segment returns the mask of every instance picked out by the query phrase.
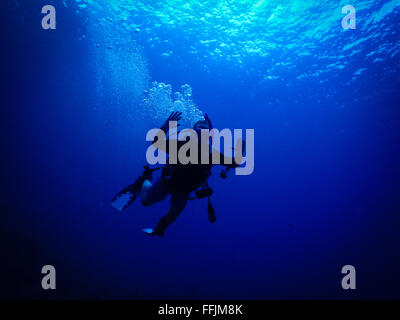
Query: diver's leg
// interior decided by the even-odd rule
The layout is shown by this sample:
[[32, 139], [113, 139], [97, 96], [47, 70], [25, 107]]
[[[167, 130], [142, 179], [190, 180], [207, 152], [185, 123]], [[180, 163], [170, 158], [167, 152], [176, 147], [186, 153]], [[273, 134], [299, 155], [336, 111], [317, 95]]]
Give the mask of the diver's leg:
[[150, 206], [155, 203], [164, 199], [169, 192], [165, 185], [165, 183], [161, 180], [163, 179], [158, 179], [153, 185], [149, 180], [145, 180], [142, 186], [141, 195], [142, 204], [145, 206]]
[[154, 230], [148, 229], [142, 230], [146, 233], [152, 235], [156, 235], [163, 236], [165, 231], [167, 227], [177, 219], [179, 215], [184, 209], [187, 203], [188, 198], [189, 194], [171, 194], [171, 203], [170, 208], [168, 212], [165, 216], [161, 218]]

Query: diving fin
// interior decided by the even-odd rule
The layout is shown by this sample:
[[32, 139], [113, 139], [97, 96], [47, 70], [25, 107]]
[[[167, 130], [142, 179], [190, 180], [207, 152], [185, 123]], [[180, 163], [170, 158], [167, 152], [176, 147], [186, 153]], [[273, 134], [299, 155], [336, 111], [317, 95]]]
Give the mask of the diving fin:
[[110, 202], [112, 206], [121, 211], [125, 210], [126, 208], [134, 202], [140, 193], [144, 181], [147, 180], [151, 181], [153, 172], [159, 169], [159, 168], [152, 169], [151, 170], [149, 166], [145, 166], [143, 174], [132, 184], [128, 186], [119, 192]]
[[142, 230], [145, 234], [149, 235], [153, 235], [154, 231], [152, 228], [147, 228]]
[[110, 202], [111, 205], [117, 209], [121, 211], [125, 210], [129, 205], [133, 203], [139, 194], [141, 190], [142, 185], [145, 180], [146, 179], [142, 176], [136, 180], [134, 184], [130, 185], [119, 192]]
[[163, 237], [164, 235], [164, 233], [159, 231], [157, 231], [157, 227], [155, 230], [151, 228], [146, 228], [141, 230], [146, 234], [150, 236], [156, 236]]

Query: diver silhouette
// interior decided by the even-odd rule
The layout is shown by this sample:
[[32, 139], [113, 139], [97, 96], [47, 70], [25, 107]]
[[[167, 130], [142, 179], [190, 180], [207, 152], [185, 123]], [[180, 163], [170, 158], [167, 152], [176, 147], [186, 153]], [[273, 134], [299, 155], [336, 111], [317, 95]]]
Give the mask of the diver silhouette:
[[[163, 236], [165, 231], [169, 225], [175, 221], [186, 206], [188, 200], [198, 199], [208, 197], [208, 213], [210, 222], [216, 222], [214, 209], [211, 204], [210, 197], [213, 192], [211, 188], [209, 188], [207, 180], [211, 174], [212, 160], [212, 152], [209, 148], [209, 159], [208, 164], [202, 164], [202, 162], [183, 164], [177, 161], [177, 164], [165, 164], [162, 169], [161, 177], [152, 184], [152, 174], [157, 169], [152, 169], [148, 166], [145, 166], [142, 176], [137, 179], [135, 183], [124, 189], [111, 200], [111, 204], [118, 209], [123, 210], [129, 206], [137, 197], [140, 194], [142, 204], [145, 206], [150, 206], [165, 199], [167, 195], [171, 194], [170, 207], [166, 215], [161, 218], [154, 229], [150, 228], [142, 229], [145, 234], [155, 236]], [[225, 178], [228, 170], [239, 166], [234, 159], [226, 156], [222, 153], [214, 150], [220, 159], [219, 163], [227, 168], [221, 173], [221, 177]], [[205, 119], [197, 122], [193, 125], [193, 130], [201, 137], [200, 133], [202, 129], [213, 130], [210, 118], [205, 114]], [[169, 122], [174, 121], [178, 122], [181, 118], [182, 112], [172, 112], [160, 129], [167, 135], [169, 128]], [[163, 150], [169, 155], [169, 138]], [[178, 150], [186, 142], [178, 140], [176, 142]], [[199, 158], [201, 153], [201, 138], [198, 140]], [[190, 195], [194, 190], [197, 198], [191, 198]], [[156, 137], [152, 143], [154, 145], [157, 141]], [[120, 200], [124, 195], [126, 199]]]

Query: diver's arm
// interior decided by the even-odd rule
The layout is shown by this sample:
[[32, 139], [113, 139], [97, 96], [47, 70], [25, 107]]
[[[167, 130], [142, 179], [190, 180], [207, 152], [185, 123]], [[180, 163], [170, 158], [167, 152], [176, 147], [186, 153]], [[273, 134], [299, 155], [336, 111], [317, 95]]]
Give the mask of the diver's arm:
[[[182, 112], [176, 111], [172, 112], [165, 122], [161, 127], [160, 130], [164, 134], [157, 134], [154, 139], [152, 143], [152, 144], [156, 144], [160, 136], [162, 136], [166, 137], [168, 133], [169, 129], [169, 123], [170, 121], [174, 121], [178, 122], [181, 119]], [[167, 139], [165, 144], [161, 143], [157, 144], [157, 148], [167, 153], [169, 153], [168, 147], [169, 145], [168, 139]], [[177, 126], [181, 125], [178, 123]]]
[[[226, 156], [222, 153], [214, 149], [212, 151], [213, 155], [215, 151], [215, 153], [220, 160], [220, 164], [228, 168], [236, 168], [240, 166], [242, 162], [243, 155], [243, 151], [245, 148], [245, 142], [241, 140], [238, 140], [235, 147], [233, 148], [234, 152], [235, 153], [240, 151], [240, 153], [237, 157], [239, 159], [235, 159], [236, 157], [232, 157]], [[240, 150], [240, 145], [242, 145], [242, 147]], [[212, 159], [212, 154], [211, 156], [211, 161]]]
[[[235, 148], [231, 148], [235, 151], [239, 149], [241, 143], [242, 145], [242, 149], [240, 155], [240, 156], [237, 160], [239, 161], [237, 162], [236, 162], [234, 157], [225, 157], [225, 155], [217, 150], [213, 149], [211, 154], [210, 155], [210, 162], [208, 163], [212, 163], [212, 158], [213, 158], [212, 154], [216, 154], [216, 158], [220, 159], [219, 163], [224, 166], [230, 168], [234, 168], [239, 167], [242, 161], [242, 153], [244, 149], [244, 142], [240, 140], [238, 140], [236, 145]], [[206, 112], [204, 116], [206, 122], [208, 122], [209, 130], [213, 130], [213, 126], [210, 118]], [[226, 165], [225, 162], [225, 158], [226, 160]]]

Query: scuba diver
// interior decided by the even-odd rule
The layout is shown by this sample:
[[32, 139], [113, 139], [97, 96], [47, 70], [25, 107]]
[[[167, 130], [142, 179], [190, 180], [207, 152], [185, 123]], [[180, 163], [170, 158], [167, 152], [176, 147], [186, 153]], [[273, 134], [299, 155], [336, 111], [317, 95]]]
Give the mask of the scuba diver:
[[[165, 199], [167, 195], [171, 194], [170, 207], [166, 215], [161, 218], [154, 229], [150, 228], [143, 229], [143, 232], [152, 236], [163, 236], [165, 231], [169, 225], [175, 221], [186, 206], [188, 200], [200, 199], [208, 196], [208, 211], [209, 219], [212, 224], [216, 219], [214, 209], [211, 204], [210, 197], [213, 192], [211, 188], [209, 188], [207, 180], [211, 174], [212, 160], [212, 155], [211, 148], [209, 148], [209, 164], [202, 164], [199, 160], [197, 164], [181, 164], [178, 160], [177, 164], [165, 164], [162, 169], [161, 176], [152, 184], [152, 173], [160, 168], [151, 169], [148, 165], [144, 167], [143, 174], [137, 179], [135, 183], [122, 190], [110, 202], [113, 206], [120, 210], [124, 210], [140, 195], [143, 206], [150, 206], [160, 201]], [[220, 159], [220, 164], [226, 167], [225, 171], [221, 172], [221, 177], [226, 179], [226, 174], [228, 170], [239, 166], [233, 158], [227, 157], [218, 151], [214, 150]], [[205, 119], [195, 123], [193, 128], [199, 137], [201, 137], [201, 130], [204, 129], [213, 130], [210, 118], [205, 113]], [[181, 118], [182, 112], [172, 112], [160, 129], [167, 135], [170, 121], [176, 121], [178, 127], [178, 122]], [[178, 140], [176, 142], [178, 150], [186, 142]], [[164, 151], [169, 155], [169, 140], [167, 140]], [[201, 138], [197, 141], [199, 150], [198, 154], [200, 161], [200, 154]], [[196, 198], [191, 198], [190, 194], [195, 191]], [[153, 145], [157, 142], [157, 138], [154, 138]]]

